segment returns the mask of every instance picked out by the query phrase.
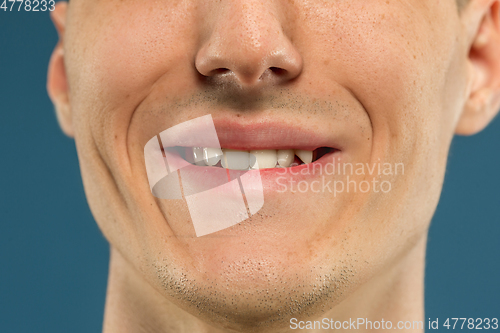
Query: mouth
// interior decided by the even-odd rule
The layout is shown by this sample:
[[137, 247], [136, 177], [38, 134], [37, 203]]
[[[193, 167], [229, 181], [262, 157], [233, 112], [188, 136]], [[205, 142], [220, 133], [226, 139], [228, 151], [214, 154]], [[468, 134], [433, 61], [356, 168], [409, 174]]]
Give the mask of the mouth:
[[262, 122], [244, 122], [218, 118], [214, 119], [208, 115], [172, 127], [158, 135], [158, 141], [163, 155], [177, 156], [179, 167], [183, 165], [201, 167], [199, 171], [220, 168], [231, 170], [249, 171], [253, 170], [276, 169], [306, 167], [335, 153], [342, 153], [346, 144], [345, 136], [337, 131], [332, 131], [325, 128], [305, 128], [296, 124], [278, 123], [270, 119]]
[[223, 148], [205, 147], [190, 147], [176, 146], [167, 148], [169, 152], [176, 152], [179, 156], [190, 164], [195, 166], [221, 168], [232, 170], [250, 170], [282, 168], [286, 168], [310, 164], [315, 162], [324, 157], [339, 150], [331, 147], [320, 147], [313, 150], [299, 149], [263, 149], [243, 150]]
[[147, 175], [152, 194], [159, 199], [184, 199], [191, 215], [197, 236], [208, 234], [234, 225], [257, 213], [264, 206], [264, 197], [274, 198], [295, 190], [286, 188], [288, 182], [317, 182], [323, 171], [336, 166], [350, 145], [349, 138], [353, 136], [344, 129], [336, 131], [326, 126], [304, 126], [267, 121], [257, 122], [237, 122], [212, 118], [210, 114], [187, 121], [164, 130], [149, 140], [144, 149]]

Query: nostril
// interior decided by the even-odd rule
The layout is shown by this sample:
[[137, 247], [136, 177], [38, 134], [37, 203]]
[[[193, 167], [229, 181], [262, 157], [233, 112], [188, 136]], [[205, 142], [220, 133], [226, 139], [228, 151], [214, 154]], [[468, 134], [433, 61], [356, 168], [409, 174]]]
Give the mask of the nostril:
[[213, 75], [217, 75], [224, 74], [230, 71], [228, 68], [219, 68], [212, 70], [210, 74]]
[[270, 67], [269, 70], [273, 73], [280, 76], [284, 75], [288, 72], [286, 70], [278, 67]]
[[259, 80], [265, 80], [265, 78], [272, 78], [280, 80], [287, 77], [287, 76], [289, 72], [285, 69], [278, 67], [270, 67], [263, 71], [260, 77], [259, 76]]

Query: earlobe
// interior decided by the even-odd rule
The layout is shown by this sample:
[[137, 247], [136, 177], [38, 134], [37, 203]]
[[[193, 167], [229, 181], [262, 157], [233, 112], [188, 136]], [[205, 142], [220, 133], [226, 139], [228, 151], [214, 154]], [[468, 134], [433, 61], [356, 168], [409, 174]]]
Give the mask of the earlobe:
[[456, 134], [461, 135], [473, 135], [481, 131], [491, 122], [498, 112], [500, 101], [498, 92], [494, 92], [485, 88], [478, 91], [471, 95], [464, 106], [464, 110], [456, 128]]
[[488, 1], [488, 5], [484, 9], [475, 34], [470, 42], [470, 48], [468, 61], [471, 75], [468, 94], [463, 111], [456, 128], [456, 133], [460, 135], [472, 135], [478, 133], [488, 125], [496, 115], [500, 108], [500, 1]]
[[74, 137], [72, 122], [71, 109], [69, 101], [69, 90], [67, 82], [66, 70], [64, 60], [64, 43], [65, 23], [67, 3], [65, 2], [58, 2], [55, 9], [51, 14], [51, 18], [55, 26], [59, 36], [59, 41], [54, 50], [51, 56], [48, 69], [47, 82], [47, 90], [50, 98], [54, 106], [59, 124], [63, 132], [68, 136]]

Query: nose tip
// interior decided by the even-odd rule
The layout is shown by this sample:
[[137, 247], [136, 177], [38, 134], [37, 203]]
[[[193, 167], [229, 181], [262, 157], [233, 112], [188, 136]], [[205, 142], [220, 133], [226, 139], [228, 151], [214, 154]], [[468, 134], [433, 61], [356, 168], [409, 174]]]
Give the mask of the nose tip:
[[[283, 31], [281, 22], [271, 13], [269, 8], [259, 7], [248, 7], [236, 8], [238, 2], [231, 1], [230, 12], [220, 13], [220, 19], [213, 22], [209, 33], [196, 54], [195, 65], [198, 72], [204, 76], [220, 82], [231, 82], [243, 87], [255, 87], [270, 84], [278, 84], [290, 81], [300, 75], [303, 64], [302, 57], [289, 38]], [[233, 17], [229, 21], [227, 17]]]

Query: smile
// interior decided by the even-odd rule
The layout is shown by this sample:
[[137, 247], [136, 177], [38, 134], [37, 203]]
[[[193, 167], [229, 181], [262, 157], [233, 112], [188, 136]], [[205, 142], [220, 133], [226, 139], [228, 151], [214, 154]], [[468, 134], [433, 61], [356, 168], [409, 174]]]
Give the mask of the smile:
[[193, 165], [217, 167], [233, 170], [253, 170], [262, 169], [285, 168], [313, 163], [325, 155], [335, 151], [335, 148], [321, 147], [313, 150], [293, 149], [272, 149], [250, 150], [241, 150], [220, 148], [200, 147], [173, 147], [168, 150], [176, 150], [183, 159]]

